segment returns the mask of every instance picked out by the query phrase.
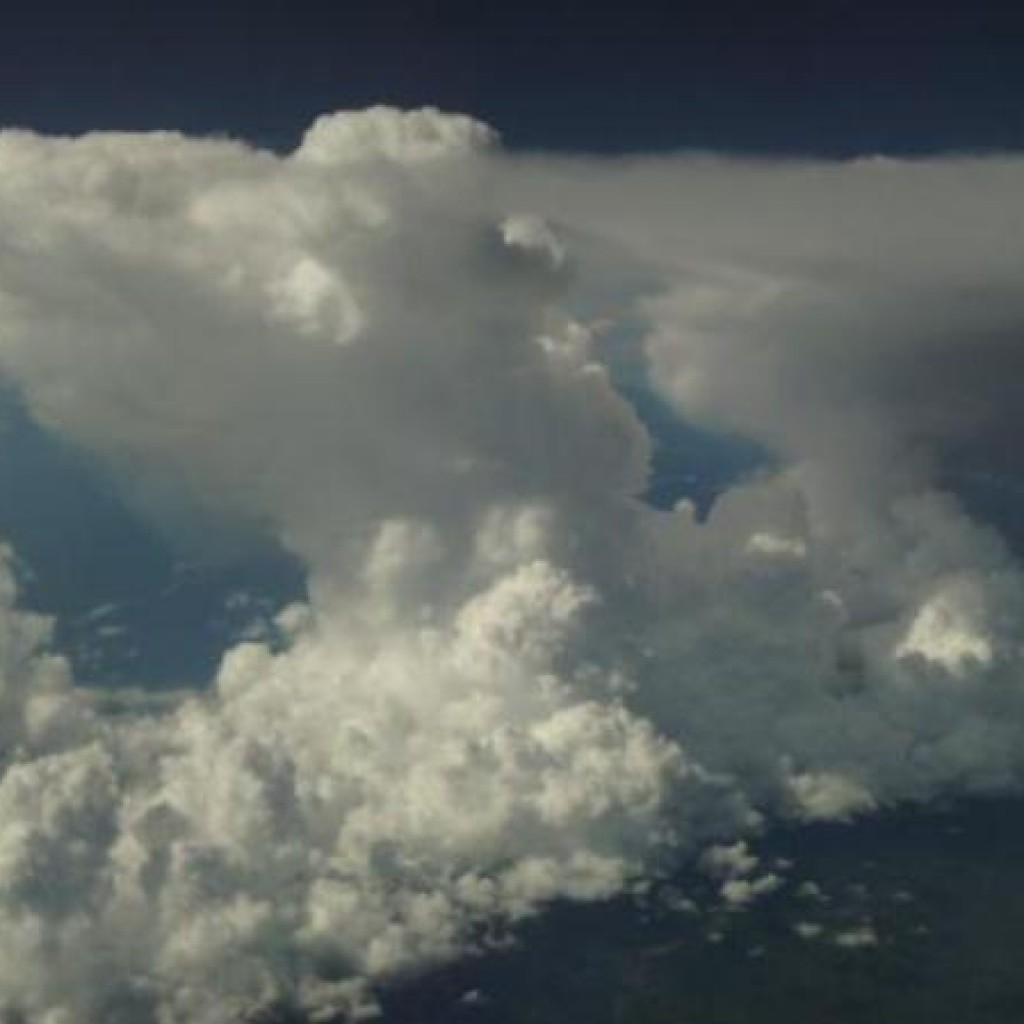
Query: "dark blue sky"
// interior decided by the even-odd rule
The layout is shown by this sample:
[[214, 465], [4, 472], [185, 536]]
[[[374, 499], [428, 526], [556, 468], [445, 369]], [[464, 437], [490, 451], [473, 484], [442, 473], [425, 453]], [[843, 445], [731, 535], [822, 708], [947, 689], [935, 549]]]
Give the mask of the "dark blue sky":
[[844, 0], [814, 3], [716, 2], [664, 4], [565, 0], [503, 2], [402, 0], [273, 3], [262, 0], [60, 3], [45, 1], [8, 6], [0, 35], [0, 122], [54, 131], [169, 127], [241, 135], [285, 147], [319, 111], [382, 102], [411, 105], [429, 103], [475, 113], [494, 124], [513, 146], [619, 151], [691, 147], [774, 152], [858, 153], [1024, 148], [1024, 22], [1011, 0], [987, 5], [891, 4], [884, 7]]

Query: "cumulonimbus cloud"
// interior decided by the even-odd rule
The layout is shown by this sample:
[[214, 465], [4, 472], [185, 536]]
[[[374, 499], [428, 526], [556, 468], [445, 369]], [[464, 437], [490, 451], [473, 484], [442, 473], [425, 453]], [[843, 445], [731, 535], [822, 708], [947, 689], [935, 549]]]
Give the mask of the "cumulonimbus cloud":
[[[243, 643], [227, 651], [213, 687], [152, 710], [136, 704], [116, 714], [75, 687], [41, 620], [19, 610], [9, 574], [4, 574], [0, 703], [0, 1005], [33, 1021], [221, 1021], [276, 1002], [301, 1007], [318, 1019], [372, 1014], [374, 986], [463, 953], [555, 898], [595, 899], [774, 818], [839, 819], [897, 801], [1018, 788], [1024, 773], [1020, 622], [1024, 581], [1008, 546], [939, 488], [943, 461], [995, 446], [1012, 431], [1020, 236], [1011, 199], [1024, 171], [1013, 159], [777, 165], [683, 158], [624, 163], [503, 155], [490, 130], [464, 117], [379, 110], [321, 118], [292, 155], [169, 134], [47, 139], [24, 131], [0, 134], [0, 368], [40, 423], [104, 462], [144, 512], [268, 528], [308, 566], [310, 599], [281, 613], [279, 644]], [[599, 359], [616, 331], [639, 339], [653, 383], [690, 418], [747, 435], [775, 452], [775, 467], [727, 492], [702, 523], [686, 503], [664, 513], [642, 503], [652, 443]]]

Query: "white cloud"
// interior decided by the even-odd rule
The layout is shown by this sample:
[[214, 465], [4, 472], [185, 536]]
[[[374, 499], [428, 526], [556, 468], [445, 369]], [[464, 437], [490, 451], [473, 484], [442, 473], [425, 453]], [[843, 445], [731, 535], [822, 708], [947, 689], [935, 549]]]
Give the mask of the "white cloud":
[[[1020, 626], [1024, 581], [1007, 547], [935, 486], [934, 467], [982, 439], [997, 448], [1016, 415], [1009, 399], [1018, 273], [1014, 160], [773, 166], [680, 158], [646, 163], [521, 161], [501, 154], [490, 131], [466, 119], [380, 110], [322, 118], [291, 157], [174, 135], [0, 136], [0, 366], [40, 421], [107, 465], [148, 515], [271, 530], [309, 566], [310, 602], [283, 612], [284, 651], [250, 641], [228, 651], [211, 692], [114, 708], [75, 691], [64, 661], [47, 652], [47, 623], [17, 610], [12, 579], [4, 574], [0, 626], [0, 1004], [37, 1022], [214, 1021], [281, 999], [318, 1013], [370, 1014], [375, 985], [453, 957], [554, 899], [600, 899], [701, 850], [735, 906], [771, 889], [741, 837], [774, 818], [841, 819], [898, 801], [1019, 787], [1024, 772]], [[603, 334], [646, 330], [658, 384], [694, 418], [744, 431], [778, 451], [780, 467], [730, 490], [701, 524], [686, 504], [667, 514], [641, 505], [651, 441], [594, 356], [600, 340], [578, 320], [600, 314]], [[927, 388], [914, 367], [922, 357], [939, 367]]]
[[704, 871], [713, 877], [729, 879], [748, 875], [758, 866], [759, 858], [750, 852], [748, 844], [743, 840], [729, 845], [718, 844], [708, 847], [699, 857], [699, 864]]
[[756, 900], [775, 891], [781, 886], [782, 882], [778, 876], [770, 873], [755, 879], [743, 878], [732, 878], [722, 883], [720, 890], [721, 895], [726, 905], [732, 909], [744, 908]]
[[879, 939], [876, 931], [872, 924], [867, 923], [837, 933], [833, 939], [833, 943], [841, 948], [854, 949], [861, 949], [873, 947], [878, 945]]

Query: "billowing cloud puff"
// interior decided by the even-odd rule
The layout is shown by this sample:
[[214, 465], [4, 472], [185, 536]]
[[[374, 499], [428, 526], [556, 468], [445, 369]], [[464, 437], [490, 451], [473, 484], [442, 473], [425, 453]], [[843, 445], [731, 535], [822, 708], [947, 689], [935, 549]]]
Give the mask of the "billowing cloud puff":
[[[1014, 161], [771, 167], [683, 159], [631, 165], [518, 160], [502, 154], [489, 130], [463, 117], [380, 110], [321, 118], [291, 156], [169, 134], [46, 139], [27, 133], [0, 134], [0, 369], [39, 422], [106, 466], [142, 512], [166, 521], [271, 532], [308, 567], [309, 598], [281, 612], [274, 640], [229, 648], [213, 685], [156, 703], [140, 695], [114, 702], [76, 688], [41, 619], [19, 610], [9, 573], [0, 593], [0, 1006], [33, 1022], [219, 1022], [281, 1004], [323, 1019], [372, 1015], [378, 986], [499, 939], [505, 928], [556, 899], [601, 899], [685, 856], [702, 857], [736, 907], [771, 888], [741, 838], [772, 819], [843, 819], [897, 801], [1019, 788], [1024, 772], [1023, 579], [1005, 542], [938, 489], [936, 469], [955, 447], [1001, 436], [1015, 416], [1003, 375], [1013, 360], [1015, 262], [995, 212], [1020, 174]], [[775, 465], [723, 495], [702, 523], [687, 502], [666, 513], [643, 504], [652, 442], [599, 359], [617, 333], [648, 358], [654, 383], [694, 419], [744, 432], [774, 451]], [[912, 369], [927, 353], [941, 369], [932, 389]], [[958, 230], [928, 218], [950, 209]]]

